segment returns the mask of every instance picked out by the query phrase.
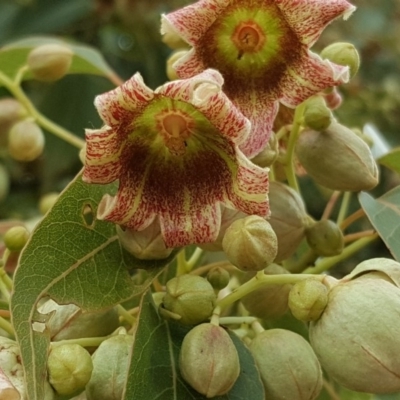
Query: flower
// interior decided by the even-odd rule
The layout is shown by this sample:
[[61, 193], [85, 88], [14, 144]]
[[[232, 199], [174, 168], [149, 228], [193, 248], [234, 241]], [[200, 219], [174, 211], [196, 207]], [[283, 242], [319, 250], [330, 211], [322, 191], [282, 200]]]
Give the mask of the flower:
[[153, 91], [146, 86], [138, 73], [121, 86], [96, 98], [95, 106], [106, 125], [99, 130], [86, 130], [87, 147], [83, 180], [89, 183], [106, 184], [118, 180], [119, 188], [116, 196], [105, 195], [98, 206], [97, 217], [141, 232], [158, 217], [162, 236], [167, 247], [176, 247], [194, 243], [212, 242], [217, 238], [221, 219], [220, 204], [251, 214], [267, 216], [269, 212], [267, 192], [268, 188], [268, 171], [252, 164], [238, 148], [249, 133], [250, 123], [237, 109], [222, 91], [223, 78], [217, 71], [209, 69], [192, 78], [170, 82]]
[[334, 64], [309, 51], [327, 24], [342, 14], [346, 19], [356, 8], [345, 0], [201, 0], [193, 4], [163, 16], [161, 29], [162, 33], [176, 32], [193, 48], [173, 65], [179, 77], [188, 78], [208, 68], [218, 69], [225, 78], [224, 91], [234, 103], [252, 123], [252, 133], [249, 138], [241, 147], [244, 153], [250, 157], [261, 151], [270, 138], [273, 122], [278, 110], [279, 102], [292, 108], [321, 90], [349, 81], [349, 68]]

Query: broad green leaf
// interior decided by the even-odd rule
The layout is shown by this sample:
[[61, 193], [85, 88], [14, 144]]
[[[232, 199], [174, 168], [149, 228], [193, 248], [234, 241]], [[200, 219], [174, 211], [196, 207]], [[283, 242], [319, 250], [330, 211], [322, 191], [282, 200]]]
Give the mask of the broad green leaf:
[[[52, 209], [36, 228], [21, 255], [14, 279], [14, 290], [11, 301], [11, 309], [14, 327], [19, 344], [26, 377], [27, 391], [30, 400], [43, 400], [43, 383], [46, 376], [46, 365], [49, 343], [48, 334], [33, 329], [33, 323], [45, 323], [48, 317], [37, 312], [37, 305], [40, 299], [49, 296], [60, 304], [74, 303], [86, 311], [106, 309], [143, 293], [166, 264], [174, 257], [174, 252], [168, 259], [156, 261], [141, 261], [136, 259], [121, 248], [112, 223], [95, 219], [96, 208], [105, 191], [113, 191], [114, 186], [91, 185], [83, 183], [79, 175], [66, 189]], [[136, 268], [147, 269], [131, 277]], [[146, 275], [144, 279], [138, 280], [142, 275]]]
[[367, 193], [359, 193], [359, 199], [360, 203], [372, 224], [396, 260], [400, 262], [400, 185], [377, 199], [375, 199]]
[[[207, 398], [192, 389], [181, 377], [178, 363], [180, 346], [185, 335], [189, 329], [177, 323], [167, 322], [160, 318], [156, 311], [150, 294], [148, 292], [142, 299], [141, 309], [135, 339], [124, 399], [146, 400], [150, 399], [155, 400], [171, 399], [178, 400], [199, 400]], [[241, 341], [236, 335], [230, 333], [239, 355], [241, 370], [239, 377], [231, 391], [225, 395], [214, 398], [221, 400], [241, 400], [245, 399], [258, 400], [264, 400], [264, 393], [261, 381], [253, 359], [250, 353]]]
[[400, 147], [399, 147], [392, 149], [389, 153], [378, 159], [378, 162], [382, 165], [400, 174]]
[[374, 395], [372, 399], [373, 400], [400, 400], [400, 393], [393, 393], [391, 394], [384, 394]]
[[[21, 68], [26, 64], [27, 56], [32, 49], [43, 44], [56, 44], [67, 45], [74, 53], [74, 55], [69, 74], [74, 74], [78, 73], [85, 74], [91, 74], [103, 76], [113, 80], [115, 75], [112, 69], [106, 62], [100, 52], [88, 46], [71, 43], [52, 37], [30, 37], [25, 39], [17, 41], [0, 48], [0, 70], [10, 78], [13, 79]], [[32, 75], [29, 71], [24, 75], [24, 79], [33, 79]]]

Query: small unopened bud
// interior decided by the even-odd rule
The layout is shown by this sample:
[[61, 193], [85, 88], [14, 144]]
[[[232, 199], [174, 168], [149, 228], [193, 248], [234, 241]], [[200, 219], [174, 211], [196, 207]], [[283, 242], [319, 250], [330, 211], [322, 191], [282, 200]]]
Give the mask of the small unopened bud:
[[92, 359], [89, 353], [83, 347], [76, 344], [66, 344], [53, 347], [49, 355], [47, 365], [48, 365], [49, 381], [58, 394], [63, 395], [70, 395], [84, 389], [84, 388], [89, 381], [92, 373], [93, 367]]
[[356, 135], [353, 131], [346, 127], [335, 122], [333, 122], [328, 129], [320, 132], [309, 129], [302, 130], [296, 145], [296, 154], [300, 162], [309, 175], [320, 185], [333, 190], [358, 192], [364, 190], [369, 190], [375, 187], [378, 182], [378, 169], [370, 149], [365, 142]]
[[56, 202], [59, 196], [59, 193], [55, 192], [51, 192], [46, 194], [42, 196], [39, 202], [39, 209], [42, 215], [46, 214], [53, 206]]
[[191, 275], [181, 275], [168, 281], [166, 285], [166, 293], [163, 300], [163, 307], [169, 311], [180, 316], [179, 321], [186, 325], [197, 324], [204, 321], [211, 316], [215, 305], [216, 297], [214, 290], [210, 283], [205, 279], [199, 276]]
[[180, 352], [179, 361], [179, 367], [182, 375], [186, 382], [190, 384], [195, 390], [209, 398], [222, 395], [228, 392], [232, 387], [238, 378], [240, 370], [239, 358], [236, 348], [228, 334], [222, 327], [208, 323], [204, 323], [193, 328], [184, 338]]
[[215, 267], [209, 271], [207, 275], [207, 279], [215, 290], [220, 290], [224, 288], [228, 285], [230, 280], [230, 276], [229, 272], [225, 269], [220, 267]]
[[337, 42], [330, 45], [324, 48], [320, 54], [321, 58], [328, 59], [334, 63], [340, 65], [344, 66], [348, 66], [350, 70], [350, 77], [354, 77], [358, 70], [360, 65], [360, 58], [356, 48], [352, 43]]
[[72, 62], [73, 53], [71, 49], [66, 46], [58, 44], [47, 44], [34, 48], [28, 55], [27, 63], [35, 79], [46, 82], [50, 82], [58, 80], [65, 76], [69, 70]]
[[344, 244], [343, 234], [341, 230], [338, 225], [334, 222], [330, 220], [320, 220], [306, 228], [306, 236], [307, 242], [312, 250], [314, 250], [318, 255], [325, 256], [332, 256], [340, 254], [343, 250]]
[[270, 329], [257, 334], [250, 344], [250, 350], [258, 367], [265, 391], [265, 398], [269, 400], [279, 400], [283, 399], [298, 400], [313, 400], [317, 398], [322, 388], [323, 377], [319, 362], [309, 343], [299, 334], [287, 330], [279, 329]]
[[263, 168], [271, 166], [275, 161], [278, 157], [279, 153], [279, 143], [276, 138], [275, 134], [272, 134], [265, 148], [256, 156], [251, 160], [253, 163]]
[[45, 143], [45, 138], [42, 130], [36, 123], [30, 120], [25, 120], [15, 123], [9, 132], [8, 141], [8, 150], [10, 155], [16, 160], [26, 162], [33, 161], [41, 155], [43, 151]]
[[172, 81], [178, 79], [180, 79], [179, 78], [174, 68], [173, 69], [173, 64], [179, 59], [185, 55], [186, 55], [188, 51], [180, 49], [172, 53], [168, 59], [167, 58], [166, 71], [167, 77]]
[[294, 317], [305, 322], [318, 320], [325, 308], [328, 302], [328, 288], [320, 281], [311, 278], [297, 282], [292, 288], [289, 294], [289, 307]]
[[0, 101], [0, 144], [4, 145], [6, 143], [6, 139], [8, 132], [14, 123], [16, 123], [27, 115], [26, 109], [16, 100], [12, 98], [2, 98]]
[[5, 234], [3, 239], [5, 245], [10, 251], [17, 252], [21, 251], [27, 242], [30, 236], [28, 231], [25, 227], [21, 226], [14, 226], [8, 230]]
[[276, 235], [268, 221], [261, 217], [253, 215], [236, 221], [232, 223], [230, 227], [226, 230], [222, 245], [229, 261], [238, 268], [245, 271], [258, 271], [263, 269], [273, 262], [277, 254], [277, 239]]
[[333, 120], [333, 116], [331, 111], [326, 105], [324, 99], [320, 96], [315, 96], [306, 101], [304, 113], [304, 122], [305, 126], [315, 130], [320, 131], [328, 128]]

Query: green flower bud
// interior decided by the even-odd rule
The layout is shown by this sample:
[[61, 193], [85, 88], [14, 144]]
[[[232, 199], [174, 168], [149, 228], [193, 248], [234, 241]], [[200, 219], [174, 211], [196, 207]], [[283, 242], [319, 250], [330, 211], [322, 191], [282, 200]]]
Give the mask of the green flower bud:
[[49, 355], [47, 363], [49, 376], [49, 381], [58, 394], [63, 395], [71, 395], [79, 391], [83, 390], [90, 379], [92, 373], [93, 367], [92, 359], [88, 351], [76, 344], [66, 344], [53, 347]]
[[306, 236], [307, 242], [312, 250], [314, 250], [318, 255], [325, 256], [332, 256], [341, 254], [344, 244], [343, 234], [341, 230], [338, 225], [334, 222], [330, 220], [320, 220], [306, 228]]
[[3, 238], [5, 246], [11, 251], [20, 252], [28, 241], [30, 235], [28, 231], [25, 227], [21, 226], [15, 226], [9, 229], [8, 229]]
[[261, 217], [253, 215], [233, 222], [226, 231], [223, 240], [222, 245], [228, 259], [231, 263], [240, 269], [246, 271], [258, 271], [263, 269], [273, 262], [277, 254], [277, 238], [275, 233], [268, 221]]
[[60, 79], [66, 75], [70, 68], [72, 61], [73, 53], [71, 49], [66, 46], [58, 44], [46, 44], [35, 48], [28, 54], [27, 64], [35, 79], [46, 82], [52, 82]]
[[24, 162], [33, 161], [41, 155], [43, 151], [45, 143], [45, 138], [42, 130], [36, 123], [30, 120], [25, 120], [15, 123], [9, 132], [8, 141], [8, 152], [15, 160]]
[[166, 67], [166, 72], [168, 79], [172, 81], [178, 79], [180, 79], [179, 78], [174, 68], [173, 69], [173, 64], [178, 60], [188, 53], [188, 50], [184, 49], [180, 49], [172, 53], [167, 60]]
[[104, 341], [95, 352], [93, 356], [93, 371], [89, 382], [86, 387], [87, 400], [113, 400], [122, 399], [123, 392], [125, 387], [130, 359], [129, 354], [134, 341], [134, 337], [126, 334], [118, 334]]
[[212, 315], [216, 300], [216, 296], [213, 288], [207, 280], [199, 276], [191, 275], [181, 275], [168, 281], [166, 285], [166, 293], [163, 300], [163, 307], [167, 310], [180, 316], [179, 321], [186, 325], [197, 324], [206, 320]]
[[328, 59], [334, 63], [340, 65], [344, 66], [348, 66], [350, 71], [350, 77], [354, 77], [359, 69], [360, 63], [360, 58], [356, 48], [352, 43], [337, 42], [330, 45], [323, 49], [319, 56], [324, 59]]
[[333, 116], [331, 111], [326, 105], [324, 99], [320, 96], [314, 96], [306, 101], [305, 105], [304, 116], [304, 124], [308, 127], [317, 131], [324, 130], [328, 128], [333, 120]]
[[39, 209], [42, 215], [46, 214], [53, 206], [56, 202], [59, 196], [59, 192], [52, 192], [44, 195], [40, 198], [39, 205]]
[[253, 163], [263, 168], [272, 166], [271, 165], [275, 162], [278, 157], [279, 153], [279, 143], [276, 138], [275, 134], [271, 134], [271, 136], [265, 148], [256, 156], [251, 160]]
[[288, 186], [278, 182], [270, 182], [269, 197], [271, 216], [269, 221], [278, 239], [278, 251], [275, 262], [279, 262], [288, 258], [294, 253], [305, 235], [305, 227], [308, 222], [308, 218], [303, 201], [299, 194], [294, 190]]
[[310, 176], [319, 184], [332, 190], [347, 191], [354, 191], [369, 190], [375, 187], [378, 182], [378, 169], [375, 161], [369, 148], [364, 141], [357, 136], [354, 132], [346, 127], [335, 122], [333, 122], [328, 129], [321, 132], [309, 129], [302, 130], [296, 145], [296, 154], [300, 162]]
[[13, 124], [17, 122], [27, 116], [26, 110], [18, 101], [13, 98], [2, 98], [0, 101], [0, 145], [5, 145], [7, 135]]
[[197, 391], [209, 398], [222, 395], [230, 391], [239, 376], [240, 368], [238, 353], [228, 333], [221, 327], [208, 323], [204, 323], [193, 328], [185, 337], [182, 343], [179, 359], [179, 366], [181, 374], [185, 381]]
[[265, 390], [265, 398], [269, 400], [279, 400], [283, 399], [298, 400], [313, 400], [317, 398], [322, 388], [322, 373], [320, 365], [317, 358], [308, 342], [301, 336], [291, 331], [280, 329], [270, 329], [256, 335], [250, 345], [250, 350], [258, 367]]
[[328, 304], [320, 318], [310, 324], [310, 341], [323, 367], [329, 375], [341, 385], [353, 391], [373, 393], [391, 393], [400, 391], [400, 358], [396, 356], [400, 345], [400, 321], [399, 317], [400, 301], [400, 264], [392, 260], [378, 258], [359, 264], [351, 274], [345, 277], [332, 287], [328, 294]]
[[[292, 286], [291, 284], [286, 284], [284, 285], [268, 285], [254, 291], [242, 298], [242, 303], [249, 312], [252, 315], [262, 319], [272, 319], [281, 317], [288, 311], [288, 296]], [[264, 271], [265, 275], [286, 274], [290, 274], [287, 270], [276, 264], [270, 264]], [[246, 280], [251, 279], [250, 273], [246, 275]]]
[[207, 275], [207, 279], [215, 290], [220, 290], [224, 288], [228, 285], [230, 280], [230, 276], [229, 272], [225, 269], [220, 267], [214, 267], [209, 271]]
[[294, 317], [302, 321], [315, 321], [320, 317], [328, 302], [328, 288], [320, 281], [311, 278], [297, 282], [292, 288], [289, 294], [289, 307]]

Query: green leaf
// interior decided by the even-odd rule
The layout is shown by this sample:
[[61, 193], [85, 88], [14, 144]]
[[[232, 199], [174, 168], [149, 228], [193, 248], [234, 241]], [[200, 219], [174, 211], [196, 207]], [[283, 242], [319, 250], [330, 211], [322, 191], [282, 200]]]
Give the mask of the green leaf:
[[[27, 56], [32, 49], [38, 46], [46, 44], [54, 44], [67, 45], [74, 52], [74, 56], [72, 62], [69, 74], [90, 74], [103, 76], [113, 80], [115, 75], [112, 69], [106, 62], [100, 52], [88, 46], [83, 45], [79, 45], [61, 40], [51, 36], [47, 37], [31, 37], [14, 42], [0, 49], [0, 70], [10, 78], [14, 79], [20, 69], [26, 64]], [[29, 71], [24, 75], [24, 79], [33, 79], [32, 75]]]
[[[207, 398], [191, 388], [180, 375], [178, 363], [180, 346], [185, 335], [190, 328], [171, 322], [167, 322], [159, 317], [153, 304], [151, 295], [147, 293], [142, 300], [141, 309], [135, 339], [124, 399], [146, 400], [150, 399], [155, 400], [169, 399], [182, 400], [198, 400]], [[264, 390], [253, 359], [250, 353], [238, 337], [234, 334], [230, 333], [239, 355], [241, 370], [239, 377], [231, 391], [226, 395], [215, 397], [215, 399], [226, 400], [241, 400], [245, 399], [264, 400]]]
[[[96, 208], [105, 191], [115, 190], [114, 185], [101, 186], [84, 184], [79, 175], [64, 191], [52, 209], [40, 223], [32, 234], [26, 247], [21, 254], [14, 280], [14, 290], [11, 300], [11, 309], [14, 328], [21, 350], [22, 360], [26, 376], [27, 390], [30, 400], [40, 400], [44, 398], [43, 385], [46, 374], [46, 365], [49, 343], [49, 338], [46, 331], [33, 330], [34, 322], [44, 324], [49, 317], [36, 312], [39, 299], [49, 296], [60, 304], [74, 303], [86, 311], [106, 309], [144, 292], [166, 264], [173, 259], [175, 252], [168, 259], [155, 261], [139, 261], [120, 247], [114, 224], [109, 222], [96, 220]], [[147, 268], [132, 277], [129, 272], [135, 272], [135, 268]]]
[[359, 195], [359, 200], [361, 205], [368, 217], [370, 221], [396, 260], [400, 262], [400, 186], [399, 186], [376, 199], [366, 193], [361, 192]]
[[400, 174], [400, 147], [399, 147], [392, 149], [389, 153], [378, 159], [378, 162], [382, 165]]

